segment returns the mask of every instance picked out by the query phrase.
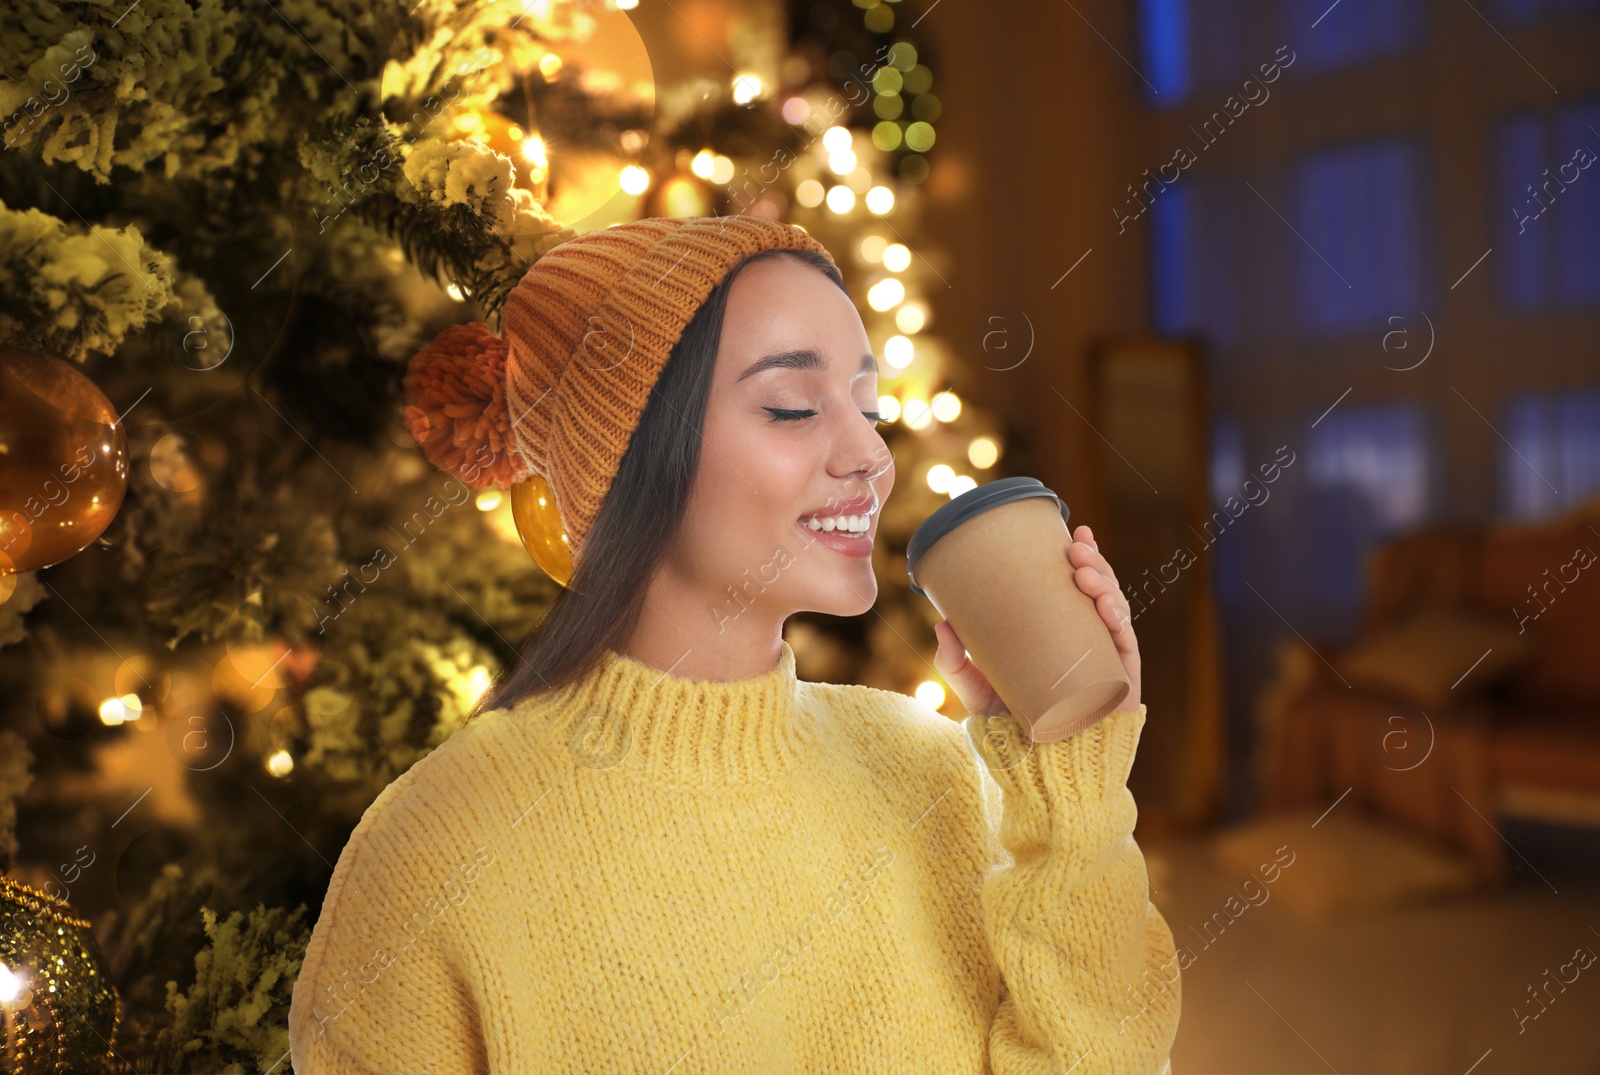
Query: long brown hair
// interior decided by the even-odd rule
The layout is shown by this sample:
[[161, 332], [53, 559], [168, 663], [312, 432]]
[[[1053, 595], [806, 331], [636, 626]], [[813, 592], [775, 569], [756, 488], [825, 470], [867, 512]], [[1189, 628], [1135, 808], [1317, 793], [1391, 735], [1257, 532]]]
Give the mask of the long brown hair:
[[515, 707], [530, 696], [562, 688], [596, 670], [607, 647], [621, 650], [638, 622], [647, 587], [684, 516], [699, 461], [702, 434], [729, 289], [742, 270], [753, 262], [774, 257], [792, 257], [816, 268], [844, 290], [841, 272], [823, 255], [812, 250], [759, 250], [733, 264], [690, 320], [665, 363], [587, 537], [580, 561], [567, 585], [519, 647], [515, 662], [506, 664], [466, 720], [491, 710]]

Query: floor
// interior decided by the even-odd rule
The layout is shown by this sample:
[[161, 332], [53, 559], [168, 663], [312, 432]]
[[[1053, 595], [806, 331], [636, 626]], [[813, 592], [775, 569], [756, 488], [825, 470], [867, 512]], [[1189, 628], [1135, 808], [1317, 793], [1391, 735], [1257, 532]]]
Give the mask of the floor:
[[[1172, 1075], [1292, 1075], [1333, 1072], [1339, 1075], [1600, 1075], [1600, 961], [1583, 966], [1600, 953], [1600, 831], [1505, 821], [1500, 830], [1514, 851], [1515, 878], [1505, 893], [1322, 923], [1303, 921], [1284, 901], [1269, 899], [1251, 908], [1209, 946], [1183, 972], [1183, 1013], [1172, 1055]], [[1157, 892], [1151, 895], [1181, 943], [1191, 924], [1203, 923], [1239, 886], [1210, 862], [1200, 839], [1141, 842]]]

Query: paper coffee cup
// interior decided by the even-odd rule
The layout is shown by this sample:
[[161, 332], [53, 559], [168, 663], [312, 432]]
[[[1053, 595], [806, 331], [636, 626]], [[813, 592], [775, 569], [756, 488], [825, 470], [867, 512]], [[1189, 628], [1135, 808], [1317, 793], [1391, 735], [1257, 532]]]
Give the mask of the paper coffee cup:
[[1007, 707], [1036, 743], [1065, 739], [1111, 713], [1132, 689], [1110, 633], [1093, 600], [1076, 586], [1066, 548], [1071, 544], [1067, 505], [1035, 478], [1012, 477], [977, 486], [937, 509], [915, 531], [907, 548], [911, 589], [927, 597], [947, 621]]

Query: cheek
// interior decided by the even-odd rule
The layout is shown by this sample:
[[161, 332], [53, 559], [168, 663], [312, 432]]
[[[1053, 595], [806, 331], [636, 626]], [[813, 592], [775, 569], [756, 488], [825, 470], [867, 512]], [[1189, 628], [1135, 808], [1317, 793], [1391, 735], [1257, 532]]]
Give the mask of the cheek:
[[725, 549], [732, 543], [751, 546], [755, 551], [770, 553], [775, 542], [782, 540], [785, 529], [810, 505], [807, 495], [814, 496], [818, 463], [800, 444], [800, 439], [780, 429], [767, 430], [754, 422], [750, 428], [734, 429], [709, 423], [698, 466], [696, 489], [690, 515], [695, 525], [713, 527]]

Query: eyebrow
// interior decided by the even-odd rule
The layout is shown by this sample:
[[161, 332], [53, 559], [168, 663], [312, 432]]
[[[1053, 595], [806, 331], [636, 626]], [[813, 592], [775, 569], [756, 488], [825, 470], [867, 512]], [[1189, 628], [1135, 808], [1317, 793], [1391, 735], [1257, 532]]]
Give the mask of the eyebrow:
[[[771, 369], [820, 370], [825, 368], [827, 364], [820, 352], [813, 348], [801, 348], [776, 353], [757, 360], [740, 374], [736, 383], [758, 373]], [[869, 352], [863, 355], [857, 372], [878, 374], [879, 368], [875, 356]]]

